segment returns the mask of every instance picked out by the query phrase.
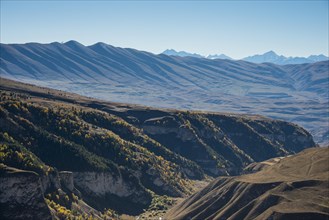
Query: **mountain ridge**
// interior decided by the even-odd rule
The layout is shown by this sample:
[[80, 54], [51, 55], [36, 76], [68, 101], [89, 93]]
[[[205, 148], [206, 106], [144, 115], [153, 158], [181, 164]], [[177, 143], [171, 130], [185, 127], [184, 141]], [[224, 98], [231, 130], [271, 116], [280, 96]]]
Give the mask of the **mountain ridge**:
[[156, 55], [143, 51], [115, 47], [103, 43], [99, 43], [89, 46], [84, 46], [77, 42], [43, 44], [33, 43], [29, 44], [1, 45], [1, 60], [0, 75], [4, 77], [73, 92], [106, 100], [135, 103], [158, 107], [199, 110], [205, 110], [259, 114], [271, 117], [298, 123], [310, 130], [318, 142], [323, 143], [328, 142], [328, 131], [326, 119], [328, 115], [326, 108], [328, 104], [328, 61], [307, 64], [289, 65], [277, 65], [269, 63], [257, 64], [241, 61], [214, 59], [201, 59], [193, 57], [178, 57], [162, 55]]
[[170, 56], [190, 57], [202, 58], [213, 59], [225, 59], [232, 60], [232, 58], [223, 54], [216, 54], [205, 56], [195, 53], [188, 53], [190, 52], [181, 51], [177, 52], [176, 50], [172, 49], [168, 49], [159, 54], [164, 54]]
[[324, 56], [323, 54], [317, 55], [311, 55], [307, 57], [286, 57], [282, 55], [277, 55], [274, 51], [270, 51], [260, 55], [255, 55], [246, 57], [241, 60], [244, 60], [250, 62], [259, 63], [263, 63], [268, 62], [278, 64], [280, 65], [295, 64], [312, 63], [321, 61], [325, 61], [329, 59], [329, 57]]
[[[258, 54], [246, 57], [238, 60], [242, 60], [255, 63], [267, 63], [265, 62], [272, 63], [281, 65], [294, 64], [298, 64], [311, 63], [324, 61], [329, 60], [329, 58], [322, 54], [316, 55], [310, 55], [307, 57], [286, 57], [282, 55], [277, 55], [274, 51], [270, 50], [271, 51], [266, 52], [263, 54]], [[183, 51], [178, 52], [172, 49], [168, 50], [166, 50], [161, 53], [167, 55], [172, 56], [189, 57], [187, 56], [199, 58], [216, 59], [222, 59], [237, 60], [225, 55], [226, 54], [219, 54], [204, 56], [201, 55], [196, 53], [191, 53]]]

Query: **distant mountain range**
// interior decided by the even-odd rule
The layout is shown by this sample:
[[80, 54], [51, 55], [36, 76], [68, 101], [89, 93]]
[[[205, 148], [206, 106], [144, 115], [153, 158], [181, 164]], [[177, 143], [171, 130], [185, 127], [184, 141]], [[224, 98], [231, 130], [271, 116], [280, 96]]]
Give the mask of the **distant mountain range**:
[[205, 57], [199, 54], [193, 53], [194, 54], [183, 51], [180, 51], [178, 52], [172, 49], [168, 49], [163, 52], [161, 53], [169, 56], [173, 56], [188, 57], [204, 58], [205, 58]]
[[[255, 63], [272, 63], [281, 65], [290, 64], [296, 64], [311, 63], [328, 60], [329, 58], [321, 54], [322, 55], [312, 55], [308, 57], [286, 57], [281, 55], [277, 55], [274, 51], [270, 51], [260, 55], [255, 55], [244, 58], [242, 60]], [[214, 55], [203, 56], [195, 53], [190, 53], [183, 51], [178, 52], [172, 49], [168, 50], [165, 50], [162, 54], [173, 56], [187, 57], [187, 56], [200, 58], [215, 59], [227, 59], [232, 60], [232, 58], [225, 55], [224, 54]]]
[[224, 54], [217, 54], [213, 55], [209, 55], [205, 58], [210, 59], [225, 59], [232, 60], [232, 58], [228, 56], [227, 56]]
[[213, 59], [226, 59], [231, 60], [233, 59], [223, 54], [217, 54], [213, 55], [203, 56], [199, 54], [186, 52], [184, 51], [180, 51], [178, 52], [173, 49], [168, 49], [161, 53], [170, 56], [190, 57], [202, 58]]
[[311, 132], [318, 143], [327, 143], [329, 134], [328, 89], [329, 80], [328, 71], [329, 61], [294, 65], [278, 65], [271, 63], [264, 63], [260, 64], [243, 61], [216, 59], [203, 59], [192, 57], [169, 56], [162, 54], [158, 55], [133, 49], [115, 47], [101, 42], [90, 46], [85, 46], [75, 41], [70, 41], [65, 43], [56, 42], [48, 44], [31, 43], [25, 44], [0, 44], [1, 60], [0, 73], [2, 77], [54, 88], [111, 101], [140, 104], [157, 107], [214, 111], [221, 112], [235, 112], [251, 114], [259, 114], [300, 124]]
[[250, 56], [243, 59], [244, 60], [250, 62], [259, 63], [263, 63], [268, 62], [277, 64], [281, 65], [290, 64], [294, 64], [311, 63], [328, 60], [329, 58], [321, 54], [322, 55], [312, 55], [306, 58], [307, 57], [287, 57], [280, 55], [282, 56], [277, 55], [274, 51], [270, 51], [269, 52], [259, 55]]

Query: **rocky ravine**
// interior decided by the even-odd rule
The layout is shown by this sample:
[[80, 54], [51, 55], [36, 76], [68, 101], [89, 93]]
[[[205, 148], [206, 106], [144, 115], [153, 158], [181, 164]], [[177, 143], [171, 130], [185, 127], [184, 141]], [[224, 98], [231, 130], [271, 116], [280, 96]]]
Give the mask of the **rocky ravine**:
[[82, 202], [84, 207], [88, 207], [83, 201], [87, 202], [92, 208], [83, 208], [97, 216], [101, 215], [95, 210], [113, 209], [121, 213], [137, 215], [150, 205], [153, 195], [184, 196], [191, 192], [191, 180], [204, 178], [206, 174], [216, 177], [220, 175], [237, 175], [250, 163], [262, 161], [270, 158], [297, 153], [307, 148], [316, 146], [311, 136], [306, 130], [295, 124], [256, 115], [244, 115], [224, 113], [196, 112], [149, 108], [143, 106], [106, 102], [56, 90], [24, 84], [9, 80], [1, 79], [0, 120], [0, 162], [12, 167], [37, 172], [40, 177], [41, 188], [53, 213], [68, 216], [85, 212], [80, 209]]
[[132, 124], [143, 129], [146, 134], [171, 150], [195, 162], [208, 174], [213, 176], [224, 175], [234, 175], [239, 174], [246, 165], [250, 163], [262, 161], [273, 157], [273, 155], [282, 156], [298, 152], [304, 149], [308, 146], [315, 146], [311, 135], [304, 129], [291, 123], [277, 120], [273, 120], [260, 116], [198, 112], [176, 112], [155, 110], [149, 109], [145, 115], [142, 115], [142, 110], [128, 110], [124, 112], [117, 112], [118, 115], [128, 121]]

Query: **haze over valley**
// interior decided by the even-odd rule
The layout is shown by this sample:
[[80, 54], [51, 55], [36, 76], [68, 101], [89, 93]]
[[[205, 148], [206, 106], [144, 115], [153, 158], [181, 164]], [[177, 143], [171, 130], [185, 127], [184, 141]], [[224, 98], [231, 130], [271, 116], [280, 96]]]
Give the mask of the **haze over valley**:
[[269, 63], [258, 64], [244, 61], [225, 60], [219, 59], [214, 60], [201, 58], [158, 55], [133, 49], [115, 47], [101, 42], [90, 46], [85, 46], [75, 41], [69, 41], [65, 43], [40, 44], [36, 43], [20, 44], [1, 44], [1, 76], [12, 79], [58, 89], [105, 100], [177, 109], [203, 110], [217, 112], [235, 112], [253, 114], [259, 114], [296, 123], [308, 129], [313, 135], [318, 143], [323, 144], [328, 143], [329, 134], [328, 127], [328, 85], [329, 81], [328, 70], [329, 61], [292, 65], [277, 65]]

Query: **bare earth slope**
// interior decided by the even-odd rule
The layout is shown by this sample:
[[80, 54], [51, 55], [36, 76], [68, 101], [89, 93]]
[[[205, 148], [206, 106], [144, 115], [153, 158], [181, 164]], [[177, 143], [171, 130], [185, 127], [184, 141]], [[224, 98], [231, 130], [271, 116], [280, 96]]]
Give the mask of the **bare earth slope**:
[[329, 147], [325, 148], [313, 148], [305, 150], [296, 155], [279, 160], [271, 165], [265, 167], [257, 173], [234, 177], [222, 177], [214, 181], [201, 191], [195, 194], [176, 206], [167, 213], [167, 219], [329, 219], [329, 205], [328, 201], [329, 191], [329, 164], [328, 160], [329, 156]]

